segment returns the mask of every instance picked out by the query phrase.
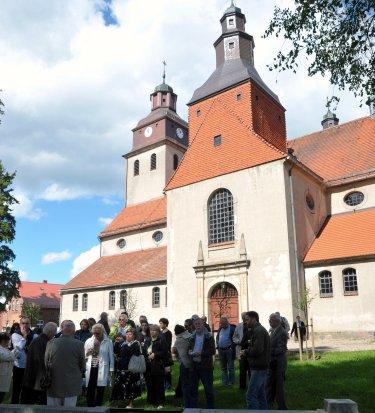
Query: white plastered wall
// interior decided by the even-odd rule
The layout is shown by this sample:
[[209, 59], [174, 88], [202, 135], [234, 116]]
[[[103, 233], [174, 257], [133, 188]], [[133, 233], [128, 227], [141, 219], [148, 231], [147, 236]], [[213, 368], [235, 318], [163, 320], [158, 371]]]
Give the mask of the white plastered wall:
[[[375, 261], [369, 261], [367, 262], [362, 262], [306, 268], [305, 271], [306, 284], [310, 291], [313, 298], [309, 312], [309, 317], [312, 317], [314, 321], [314, 331], [321, 332], [375, 331], [375, 320], [374, 316], [375, 312], [375, 285], [374, 281], [375, 267]], [[348, 267], [356, 269], [358, 287], [358, 295], [344, 295], [342, 271]], [[319, 283], [318, 274], [324, 270], [330, 271], [332, 275], [333, 293], [333, 297], [320, 297], [319, 290]]]
[[[243, 269], [235, 275], [233, 270], [221, 270], [209, 278], [205, 279], [203, 297], [205, 304], [198, 302], [201, 289], [193, 267], [197, 264], [198, 244], [202, 240], [205, 263], [212, 261], [235, 261], [239, 259], [239, 246], [241, 233], [244, 237], [250, 266], [245, 276], [247, 283], [248, 297], [239, 297], [239, 313], [250, 309], [258, 311], [262, 322], [267, 325], [268, 314], [277, 310], [290, 319], [292, 318], [292, 301], [291, 275], [289, 230], [286, 215], [286, 207], [284, 160], [280, 160], [249, 169], [236, 172], [173, 190], [167, 192], [167, 214], [169, 235], [168, 240], [168, 286], [169, 316], [172, 323], [181, 322], [202, 308], [207, 315], [208, 294], [213, 285], [224, 280], [233, 284], [239, 292]], [[235, 243], [233, 247], [213, 251], [208, 248], [207, 229], [207, 202], [211, 194], [219, 188], [225, 188], [231, 191], [234, 198], [235, 228]], [[248, 308], [243, 308], [249, 302]]]

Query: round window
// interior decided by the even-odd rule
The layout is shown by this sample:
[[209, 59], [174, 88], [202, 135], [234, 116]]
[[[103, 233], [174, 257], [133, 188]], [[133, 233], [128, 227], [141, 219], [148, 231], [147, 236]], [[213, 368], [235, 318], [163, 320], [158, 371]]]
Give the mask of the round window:
[[305, 198], [306, 204], [311, 211], [313, 211], [315, 207], [315, 203], [314, 199], [310, 193], [307, 193]]
[[349, 206], [354, 206], [358, 205], [362, 203], [364, 199], [364, 195], [363, 193], [358, 191], [355, 191], [348, 194], [344, 197], [344, 202]]
[[121, 249], [122, 249], [126, 246], [126, 242], [125, 239], [122, 238], [117, 241], [117, 246]]
[[163, 233], [161, 231], [157, 231], [153, 233], [152, 237], [154, 241], [158, 243], [159, 242], [163, 239]]

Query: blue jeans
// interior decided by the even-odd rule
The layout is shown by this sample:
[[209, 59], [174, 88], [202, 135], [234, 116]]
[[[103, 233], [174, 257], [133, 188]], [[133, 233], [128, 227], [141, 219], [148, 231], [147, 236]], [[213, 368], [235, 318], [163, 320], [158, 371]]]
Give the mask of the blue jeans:
[[192, 405], [192, 370], [186, 368], [181, 362], [180, 367], [180, 381], [184, 408], [190, 408]]
[[246, 396], [247, 408], [255, 410], [267, 410], [268, 406], [267, 404], [266, 389], [267, 374], [267, 370], [251, 370], [251, 375], [249, 384]]
[[198, 408], [198, 393], [199, 381], [201, 381], [203, 385], [205, 393], [206, 399], [206, 408], [210, 409], [214, 409], [214, 401], [213, 378], [213, 369], [211, 368], [204, 367], [199, 363], [194, 363], [194, 368], [191, 375], [191, 408]]
[[235, 381], [234, 357], [233, 351], [230, 347], [229, 349], [219, 349], [218, 354], [219, 352], [219, 357], [221, 369], [221, 381], [222, 385], [233, 385]]

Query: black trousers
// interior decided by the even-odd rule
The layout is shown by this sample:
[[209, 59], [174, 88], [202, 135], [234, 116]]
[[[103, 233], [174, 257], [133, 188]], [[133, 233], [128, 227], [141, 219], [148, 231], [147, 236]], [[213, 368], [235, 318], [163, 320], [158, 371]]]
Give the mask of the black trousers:
[[13, 389], [12, 393], [11, 404], [19, 404], [20, 402], [20, 398], [22, 387], [23, 378], [25, 369], [14, 366], [13, 369]]
[[22, 387], [21, 396], [21, 404], [36, 405], [47, 405], [47, 399], [46, 392], [42, 391], [40, 391], [25, 387]]
[[164, 405], [165, 401], [164, 375], [152, 375], [148, 374], [146, 377], [148, 395], [147, 393], [147, 400], [149, 404], [155, 406]]
[[87, 404], [88, 407], [92, 407], [101, 406], [103, 403], [105, 386], [97, 386], [98, 372], [98, 367], [91, 367], [90, 371], [90, 375], [86, 394]]
[[285, 354], [272, 361], [271, 360], [268, 374], [267, 387], [267, 396], [269, 407], [276, 401], [278, 406], [278, 410], [287, 410], [285, 395], [284, 387], [286, 368], [287, 363]]
[[250, 370], [249, 366], [248, 361], [245, 357], [240, 357], [239, 362], [239, 388], [242, 389], [247, 389], [247, 380], [250, 376]]
[[0, 405], [2, 403], [5, 397], [6, 392], [5, 394], [5, 392], [0, 392]]

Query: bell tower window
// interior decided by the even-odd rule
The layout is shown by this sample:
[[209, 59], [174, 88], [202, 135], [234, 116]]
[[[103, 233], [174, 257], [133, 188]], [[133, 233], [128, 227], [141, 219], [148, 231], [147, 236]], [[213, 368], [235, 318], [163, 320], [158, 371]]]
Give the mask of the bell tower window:
[[173, 164], [174, 170], [176, 170], [178, 166], [179, 160], [179, 158], [177, 154], [174, 154], [173, 159]]
[[156, 155], [154, 152], [151, 156], [150, 161], [150, 170], [155, 170], [157, 165], [157, 162]]
[[138, 176], [139, 174], [139, 160], [135, 160], [133, 170], [133, 174], [134, 176]]

